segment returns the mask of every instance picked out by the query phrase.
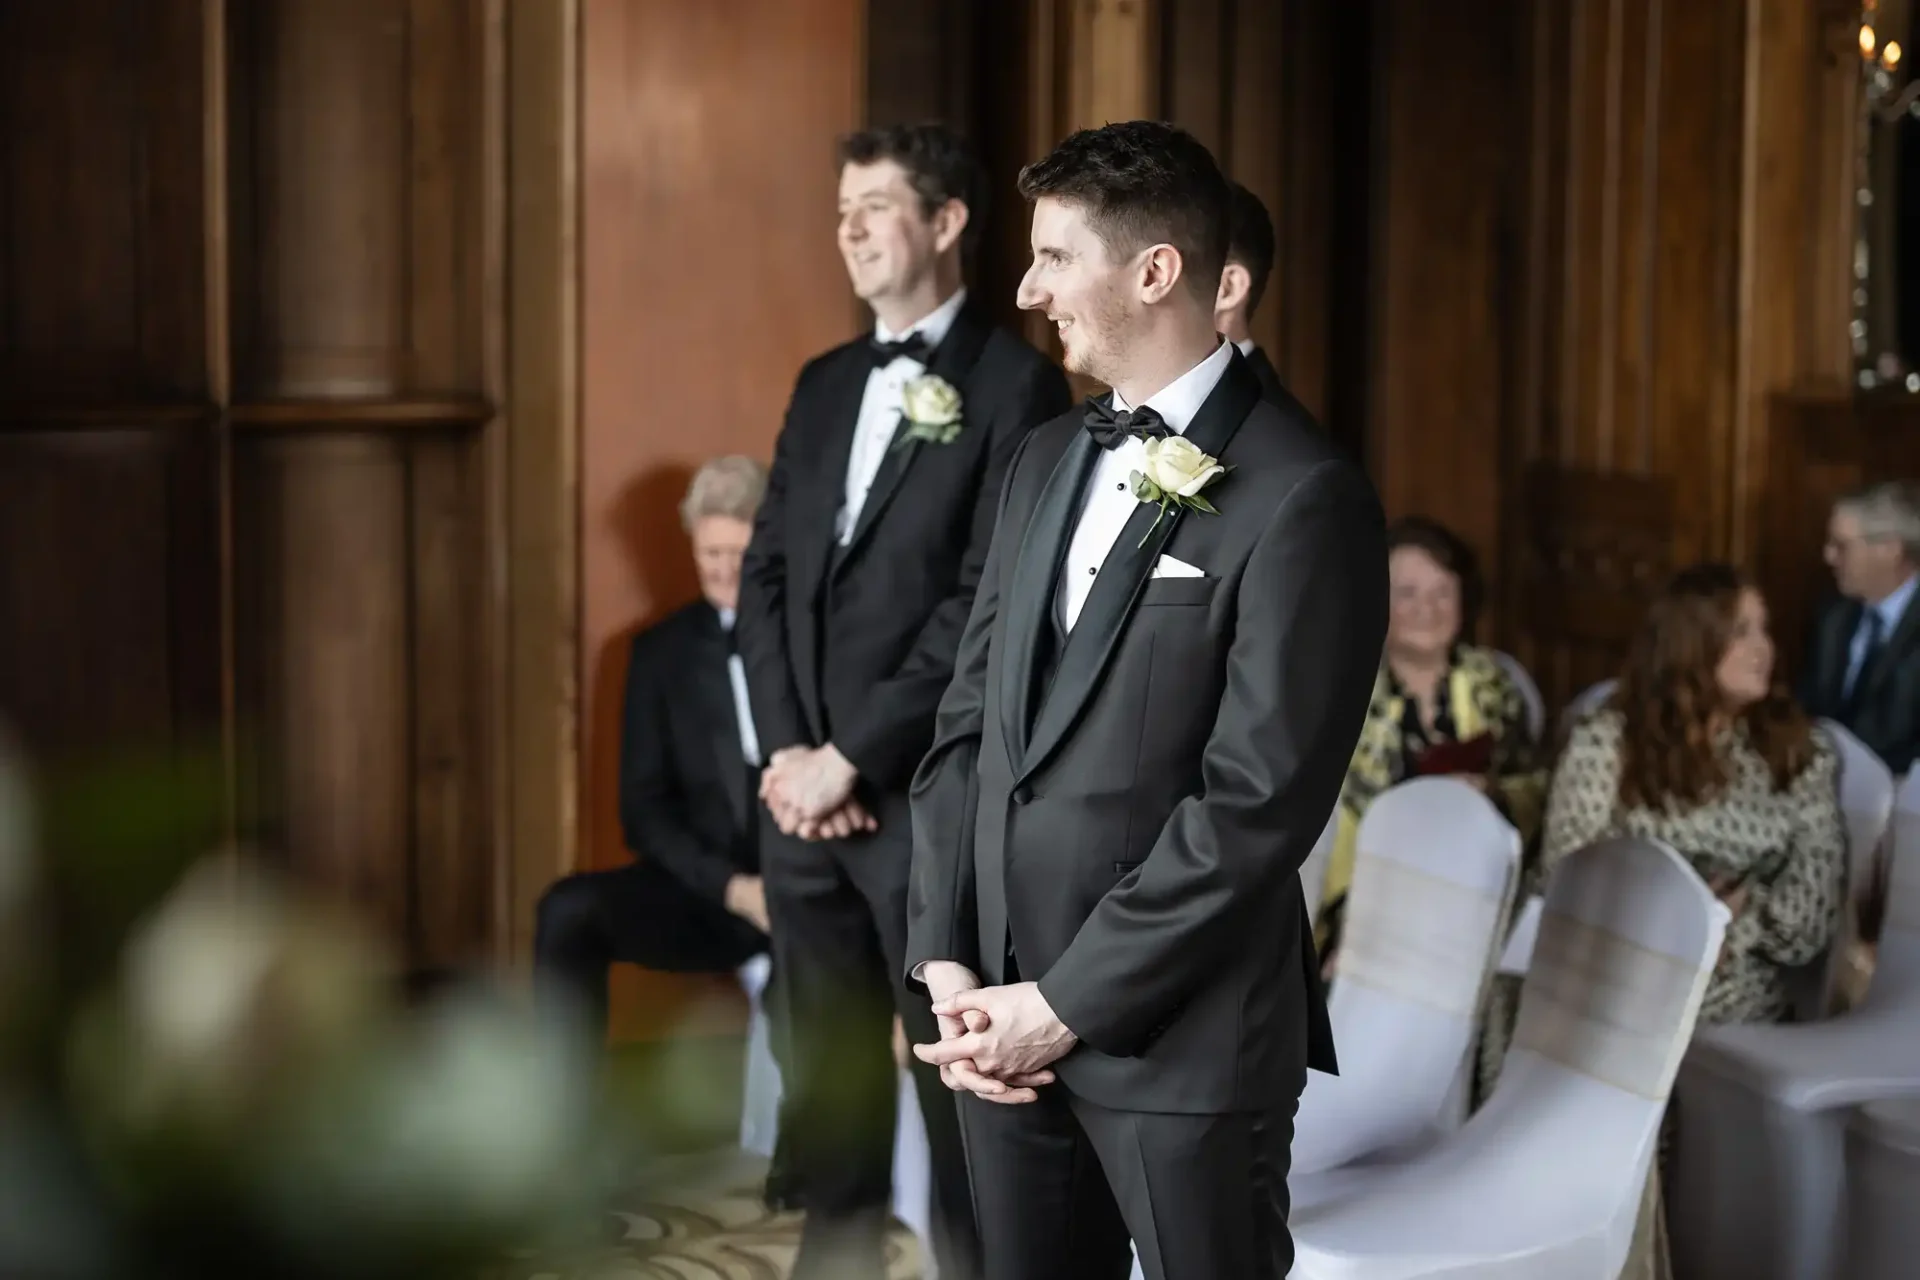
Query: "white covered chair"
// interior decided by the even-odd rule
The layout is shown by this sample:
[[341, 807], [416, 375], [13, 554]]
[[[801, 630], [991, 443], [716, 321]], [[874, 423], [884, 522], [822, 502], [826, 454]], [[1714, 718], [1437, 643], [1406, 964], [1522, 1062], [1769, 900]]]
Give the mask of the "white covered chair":
[[1531, 737], [1537, 743], [1542, 740], [1546, 724], [1546, 711], [1545, 702], [1537, 683], [1523, 664], [1511, 654], [1494, 649], [1492, 656], [1519, 691], [1526, 708]]
[[1337, 1076], [1311, 1073], [1296, 1118], [1290, 1186], [1296, 1205], [1317, 1198], [1316, 1178], [1354, 1160], [1407, 1147], [1458, 1125], [1465, 1112], [1461, 1081], [1471, 1059], [1478, 1010], [1502, 940], [1501, 926], [1517, 880], [1521, 845], [1518, 834], [1483, 795], [1455, 779], [1418, 778], [1387, 789], [1370, 803], [1357, 833], [1355, 864], [1329, 1011], [1342, 1072]]
[[1316, 918], [1323, 895], [1326, 869], [1338, 829], [1338, 808], [1336, 808], [1299, 871], [1308, 919]]
[[1860, 914], [1873, 888], [1895, 800], [1895, 782], [1889, 769], [1871, 749], [1837, 721], [1823, 719], [1819, 725], [1833, 743], [1840, 760], [1839, 797], [1848, 840], [1847, 897], [1836, 938], [1821, 959], [1790, 975], [1795, 1019], [1805, 1023], [1829, 1016], [1850, 951], [1858, 940]]
[[1563, 738], [1579, 720], [1599, 709], [1613, 693], [1619, 684], [1617, 678], [1607, 678], [1593, 684], [1575, 696], [1569, 703], [1563, 712], [1561, 733]]
[[1920, 1204], [1920, 1098], [1867, 1104], [1852, 1113], [1847, 1141], [1847, 1209], [1844, 1264], [1835, 1274], [1854, 1280], [1912, 1280], [1920, 1253], [1920, 1217], [1915, 1216], [1915, 1206]]
[[1889, 900], [1873, 978], [1861, 1006], [1841, 1016], [1812, 1024], [1763, 1024], [1702, 1028], [1685, 1062], [1675, 1094], [1680, 1133], [1671, 1169], [1669, 1223], [1676, 1273], [1738, 1276], [1755, 1280], [1827, 1280], [1840, 1260], [1845, 1184], [1845, 1126], [1850, 1108], [1868, 1101], [1920, 1096], [1920, 771], [1899, 788], [1893, 818]]
[[1729, 915], [1680, 855], [1658, 842], [1627, 838], [1601, 842], [1571, 855], [1554, 876], [1505, 1069], [1492, 1097], [1462, 1128], [1403, 1161], [1386, 1164], [1338, 1199], [1294, 1214], [1295, 1280], [1408, 1280], [1438, 1277], [1478, 1280], [1614, 1280], [1627, 1256], [1669, 1088], [1693, 1027]]

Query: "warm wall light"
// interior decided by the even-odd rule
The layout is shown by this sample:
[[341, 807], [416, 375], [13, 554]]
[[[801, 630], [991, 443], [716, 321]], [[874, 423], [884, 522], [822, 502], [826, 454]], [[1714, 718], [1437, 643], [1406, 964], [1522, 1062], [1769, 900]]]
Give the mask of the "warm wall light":
[[1881, 56], [1882, 62], [1888, 71], [1892, 71], [1898, 66], [1902, 53], [1901, 47], [1898, 42], [1889, 40], [1883, 48]]
[[1876, 46], [1876, 37], [1874, 28], [1868, 25], [1862, 25], [1859, 34], [1859, 44], [1863, 57], [1872, 58]]

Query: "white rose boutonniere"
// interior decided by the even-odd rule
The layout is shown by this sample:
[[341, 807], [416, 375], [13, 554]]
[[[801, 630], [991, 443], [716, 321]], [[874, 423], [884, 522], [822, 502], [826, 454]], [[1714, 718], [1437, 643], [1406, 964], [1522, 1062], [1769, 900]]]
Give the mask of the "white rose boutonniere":
[[1168, 511], [1177, 507], [1218, 515], [1217, 509], [1202, 493], [1231, 470], [1182, 436], [1172, 435], [1145, 441], [1145, 469], [1131, 472], [1131, 491], [1138, 501], [1158, 505], [1159, 512], [1145, 537], [1150, 537]]
[[901, 412], [907, 427], [896, 447], [902, 447], [912, 439], [934, 444], [950, 444], [962, 430], [962, 397], [954, 386], [937, 375], [928, 374], [910, 379], [903, 388]]

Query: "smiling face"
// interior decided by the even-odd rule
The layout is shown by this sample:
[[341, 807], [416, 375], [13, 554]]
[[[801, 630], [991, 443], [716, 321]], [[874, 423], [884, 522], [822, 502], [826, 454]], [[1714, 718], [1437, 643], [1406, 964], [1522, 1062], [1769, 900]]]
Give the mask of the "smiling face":
[[1460, 636], [1462, 621], [1462, 585], [1459, 578], [1421, 547], [1408, 545], [1395, 548], [1389, 556], [1390, 599], [1388, 649], [1418, 662], [1444, 659]]
[[1040, 311], [1057, 326], [1067, 369], [1109, 383], [1126, 364], [1133, 337], [1141, 327], [1145, 306], [1141, 293], [1141, 254], [1116, 262], [1078, 204], [1044, 196], [1035, 201], [1031, 234], [1032, 262], [1019, 287], [1017, 302], [1022, 309]]
[[939, 255], [957, 242], [965, 208], [953, 200], [929, 217], [904, 168], [890, 159], [867, 164], [847, 164], [842, 171], [839, 190], [838, 244], [856, 295], [871, 304], [911, 295], [931, 278]]

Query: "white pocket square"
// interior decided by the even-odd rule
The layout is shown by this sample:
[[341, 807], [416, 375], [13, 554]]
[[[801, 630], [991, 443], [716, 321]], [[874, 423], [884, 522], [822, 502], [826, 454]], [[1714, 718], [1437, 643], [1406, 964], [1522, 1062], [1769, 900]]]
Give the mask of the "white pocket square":
[[1157, 560], [1151, 572], [1151, 578], [1194, 578], [1206, 576], [1202, 570], [1168, 555], [1161, 555]]

